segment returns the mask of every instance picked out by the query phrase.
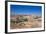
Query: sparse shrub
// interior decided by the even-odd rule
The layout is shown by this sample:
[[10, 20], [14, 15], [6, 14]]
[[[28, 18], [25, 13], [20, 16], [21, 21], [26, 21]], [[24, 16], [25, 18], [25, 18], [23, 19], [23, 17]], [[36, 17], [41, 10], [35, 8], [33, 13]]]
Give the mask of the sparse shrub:
[[38, 16], [37, 16], [35, 17], [34, 18], [34, 19], [38, 19]]
[[15, 21], [13, 20], [11, 20], [11, 23], [15, 23]]
[[11, 23], [20, 23], [26, 21], [28, 21], [28, 19], [23, 17], [24, 16], [20, 16], [18, 17], [14, 20], [11, 19]]
[[24, 21], [28, 21], [27, 17], [26, 19], [25, 17]]
[[22, 17], [24, 16], [19, 16], [21, 17], [16, 18], [16, 23], [20, 23], [26, 21], [28, 21], [27, 18]]

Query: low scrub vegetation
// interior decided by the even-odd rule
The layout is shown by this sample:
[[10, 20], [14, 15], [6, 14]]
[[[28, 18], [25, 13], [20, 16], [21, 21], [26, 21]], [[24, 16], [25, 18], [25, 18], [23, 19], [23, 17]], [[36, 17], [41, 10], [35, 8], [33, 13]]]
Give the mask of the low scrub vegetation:
[[23, 22], [28, 21], [28, 19], [23, 17], [24, 16], [19, 16], [21, 17], [18, 17], [14, 20], [11, 19], [11, 23], [19, 23]]

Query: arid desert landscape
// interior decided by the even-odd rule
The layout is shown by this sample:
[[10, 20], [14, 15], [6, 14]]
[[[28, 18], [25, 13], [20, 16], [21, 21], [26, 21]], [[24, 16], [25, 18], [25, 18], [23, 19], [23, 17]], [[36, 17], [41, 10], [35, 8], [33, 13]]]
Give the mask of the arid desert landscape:
[[42, 17], [41, 16], [31, 15], [14, 15], [16, 16], [11, 16], [10, 27], [12, 29], [16, 29], [27, 28], [40, 28], [42, 25]]
[[19, 29], [32, 28], [41, 28], [42, 26], [42, 7], [40, 6], [28, 5], [10, 5], [10, 29]]

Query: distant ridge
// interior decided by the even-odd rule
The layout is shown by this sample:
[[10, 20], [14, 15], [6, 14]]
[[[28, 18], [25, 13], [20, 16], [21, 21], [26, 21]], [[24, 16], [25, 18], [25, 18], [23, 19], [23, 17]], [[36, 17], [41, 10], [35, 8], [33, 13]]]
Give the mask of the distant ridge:
[[29, 15], [24, 15], [26, 14], [21, 15], [17, 14], [19, 15], [10, 15], [13, 16], [39, 16], [37, 15], [33, 15], [35, 14]]
[[31, 15], [11, 15], [11, 17], [14, 16], [33, 16]]

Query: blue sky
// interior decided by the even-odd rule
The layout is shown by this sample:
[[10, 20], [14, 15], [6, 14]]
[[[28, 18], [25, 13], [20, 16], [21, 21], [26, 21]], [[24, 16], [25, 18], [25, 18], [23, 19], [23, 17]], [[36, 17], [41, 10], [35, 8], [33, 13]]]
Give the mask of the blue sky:
[[20, 15], [24, 15], [22, 14], [27, 15], [31, 15], [32, 14], [37, 15], [41, 15], [42, 13], [42, 7], [40, 6], [34, 6], [22, 5], [10, 5], [10, 10], [12, 13], [10, 14], [15, 15], [13, 14], [18, 15], [19, 14]]

